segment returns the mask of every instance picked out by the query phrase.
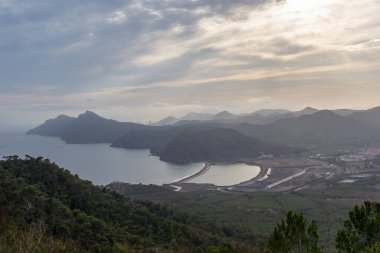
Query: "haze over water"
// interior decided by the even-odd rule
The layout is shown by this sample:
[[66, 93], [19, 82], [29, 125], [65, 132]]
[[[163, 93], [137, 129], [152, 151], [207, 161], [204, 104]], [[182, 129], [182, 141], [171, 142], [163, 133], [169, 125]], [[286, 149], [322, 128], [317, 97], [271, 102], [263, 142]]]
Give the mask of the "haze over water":
[[17, 155], [21, 157], [25, 155], [30, 155], [35, 157], [40, 156], [47, 158], [64, 168], [70, 170], [73, 174], [77, 174], [83, 179], [89, 180], [96, 184], [101, 184], [105, 185], [115, 181], [119, 181], [137, 184], [139, 183], [148, 184], [158, 184], [169, 183], [178, 178], [195, 173], [204, 166], [200, 163], [196, 163], [184, 166], [176, 165], [160, 161], [158, 157], [150, 156], [148, 150], [131, 150], [115, 148], [110, 147], [109, 144], [65, 144], [61, 139], [50, 137], [44, 137], [19, 133], [0, 133], [0, 156]]
[[[155, 184], [160, 185], [173, 182], [179, 179], [196, 173], [203, 168], [204, 163], [194, 163], [186, 165], [177, 165], [161, 161], [156, 157], [150, 155], [149, 150], [134, 150], [117, 148], [113, 148], [108, 144], [67, 144], [58, 138], [33, 135], [28, 135], [18, 132], [0, 132], [0, 157], [13, 155], [17, 155], [21, 157], [28, 155], [35, 157], [41, 156], [49, 159], [61, 167], [69, 170], [83, 179], [89, 180], [98, 185], [105, 185], [115, 181], [125, 182], [135, 184]], [[210, 183], [222, 186], [236, 184], [250, 179], [256, 176], [261, 171], [259, 167], [242, 164], [231, 164], [227, 165], [218, 165], [212, 166], [208, 172], [191, 181], [195, 183]]]
[[215, 184], [219, 186], [228, 186], [243, 182], [258, 176], [260, 171], [260, 167], [246, 164], [242, 163], [236, 163], [234, 164], [224, 164], [212, 165], [210, 169], [204, 174], [190, 181], [190, 183], [211, 183]]

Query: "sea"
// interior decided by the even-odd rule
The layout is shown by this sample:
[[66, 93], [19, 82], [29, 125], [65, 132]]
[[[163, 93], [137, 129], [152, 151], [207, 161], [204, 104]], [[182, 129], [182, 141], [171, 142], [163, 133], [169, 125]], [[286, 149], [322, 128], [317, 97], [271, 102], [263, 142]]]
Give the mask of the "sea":
[[[8, 131], [6, 132], [0, 132], [0, 158], [5, 156], [16, 155], [23, 157], [26, 155], [36, 157], [40, 156], [49, 159], [61, 167], [67, 169], [81, 178], [92, 182], [98, 185], [106, 185], [112, 182], [124, 182], [134, 184], [154, 184], [158, 185], [169, 184], [179, 179], [196, 173], [204, 167], [204, 163], [193, 163], [185, 165], [178, 165], [169, 163], [162, 161], [157, 157], [150, 154], [149, 150], [135, 150], [110, 147], [110, 144], [67, 144], [59, 138], [34, 135], [27, 135], [21, 132], [16, 132]], [[227, 165], [218, 165], [212, 166], [208, 172], [193, 180], [194, 183], [212, 183], [218, 185], [231, 185], [248, 180], [256, 176], [261, 171], [259, 167], [242, 164], [231, 164]]]

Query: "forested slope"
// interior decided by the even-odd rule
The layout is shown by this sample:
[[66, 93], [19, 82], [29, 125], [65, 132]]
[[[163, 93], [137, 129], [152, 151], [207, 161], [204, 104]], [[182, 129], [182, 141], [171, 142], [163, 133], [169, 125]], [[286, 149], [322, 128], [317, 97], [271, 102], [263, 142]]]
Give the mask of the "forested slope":
[[[41, 157], [22, 159], [15, 156], [0, 162], [0, 192], [1, 220], [6, 221], [1, 227], [0, 236], [1, 247], [10, 249], [18, 243], [6, 239], [11, 227], [17, 235], [27, 235], [36, 226], [43, 226], [44, 240], [54, 239], [58, 244], [62, 243], [67, 249], [74, 247], [80, 251], [97, 252], [116, 252], [127, 248], [156, 250], [150, 252], [166, 252], [161, 250], [170, 249], [176, 252], [206, 252], [211, 247], [229, 244], [244, 247], [253, 252], [253, 248], [248, 245], [256, 242], [255, 238], [248, 232], [232, 228], [226, 228], [204, 220], [188, 216], [171, 210], [164, 206], [147, 201], [130, 200], [101, 186], [94, 186], [91, 182], [82, 180], [68, 171]], [[64, 250], [60, 252], [73, 252]]]

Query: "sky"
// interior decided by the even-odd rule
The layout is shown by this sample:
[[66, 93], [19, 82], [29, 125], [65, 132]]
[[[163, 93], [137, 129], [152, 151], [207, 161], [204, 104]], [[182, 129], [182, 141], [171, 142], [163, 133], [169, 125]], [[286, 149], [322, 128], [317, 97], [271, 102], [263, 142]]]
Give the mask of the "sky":
[[280, 108], [298, 110], [308, 106], [324, 109], [349, 108], [362, 109], [380, 106], [380, 0], [286, 0], [96, 0], [33, 0], [0, 0], [0, 127], [32, 126], [60, 114], [76, 115], [89, 109], [103, 116], [123, 121], [154, 121], [170, 115], [180, 116], [189, 112], [215, 112], [226, 110], [236, 113], [249, 112], [266, 108]]

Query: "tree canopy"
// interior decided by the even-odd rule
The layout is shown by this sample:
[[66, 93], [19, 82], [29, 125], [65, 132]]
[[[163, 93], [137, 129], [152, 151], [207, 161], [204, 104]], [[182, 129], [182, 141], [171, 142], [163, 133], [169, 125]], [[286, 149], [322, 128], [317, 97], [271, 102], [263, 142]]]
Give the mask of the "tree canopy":
[[[102, 186], [95, 186], [91, 182], [83, 180], [42, 157], [21, 159], [16, 156], [11, 156], [0, 162], [0, 221], [8, 226], [0, 226], [0, 241], [12, 242], [6, 235], [11, 231], [18, 236], [13, 236], [13, 248], [24, 237], [31, 238], [29, 232], [33, 230], [31, 224], [43, 224], [44, 240], [36, 240], [41, 241], [53, 239], [57, 241], [77, 246], [85, 251], [94, 252], [136, 252], [130, 250], [147, 249], [156, 249], [151, 252], [163, 252], [167, 249], [178, 252], [207, 252], [208, 248], [215, 246], [234, 244], [246, 245], [249, 250], [256, 239], [252, 236], [249, 240], [239, 238], [240, 231], [233, 228], [226, 229], [212, 222], [174, 211], [164, 205], [155, 204], [149, 201], [130, 200]], [[228, 236], [225, 231], [229, 231]]]
[[371, 252], [380, 252], [380, 203], [369, 202], [365, 202], [362, 206], [355, 206], [349, 213], [349, 219], [345, 221], [342, 229], [338, 231], [336, 239], [336, 246], [339, 252], [356, 253], [368, 251]]
[[321, 252], [321, 251], [318, 245], [318, 239], [317, 226], [314, 220], [309, 224], [307, 222], [303, 214], [301, 213], [295, 213], [290, 210], [287, 214], [286, 218], [277, 224], [269, 238], [268, 242], [267, 247], [268, 252], [273, 253], [317, 253]]

